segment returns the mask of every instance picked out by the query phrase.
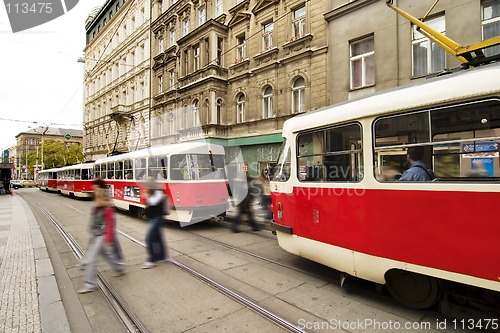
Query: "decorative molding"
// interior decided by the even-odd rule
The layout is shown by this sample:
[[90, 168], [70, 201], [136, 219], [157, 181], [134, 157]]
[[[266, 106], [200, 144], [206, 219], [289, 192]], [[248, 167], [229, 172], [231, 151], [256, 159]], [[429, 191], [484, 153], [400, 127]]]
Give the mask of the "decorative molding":
[[278, 4], [280, 0], [260, 0], [254, 7], [252, 10], [255, 16], [256, 15], [260, 12], [270, 7]]

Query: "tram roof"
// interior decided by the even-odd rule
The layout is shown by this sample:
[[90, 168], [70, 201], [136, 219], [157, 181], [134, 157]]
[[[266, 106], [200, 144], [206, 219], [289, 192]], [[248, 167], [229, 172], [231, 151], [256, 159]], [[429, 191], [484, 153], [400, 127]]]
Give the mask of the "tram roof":
[[325, 107], [315, 111], [293, 117], [285, 122], [283, 128], [283, 136], [290, 132], [297, 132], [322, 127], [328, 124], [335, 124], [385, 114], [406, 110], [415, 110], [431, 106], [436, 106], [452, 102], [477, 98], [487, 95], [492, 95], [500, 92], [499, 78], [500, 74], [500, 63], [461, 71], [443, 76], [425, 80], [418, 84], [402, 86], [359, 99]]
[[186, 143], [181, 143], [166, 145], [155, 146], [138, 150], [136, 151], [108, 157], [102, 158], [95, 161], [96, 164], [101, 163], [105, 163], [125, 160], [130, 159], [142, 158], [156, 156], [164, 156], [174, 154], [197, 153], [206, 153], [210, 150], [213, 154], [222, 155], [224, 154], [224, 147], [220, 145], [211, 143], [201, 142], [184, 142]]
[[79, 169], [92, 169], [93, 167], [93, 163], [79, 163], [81, 164], [77, 164], [63, 167], [57, 169], [57, 171], [61, 171]]

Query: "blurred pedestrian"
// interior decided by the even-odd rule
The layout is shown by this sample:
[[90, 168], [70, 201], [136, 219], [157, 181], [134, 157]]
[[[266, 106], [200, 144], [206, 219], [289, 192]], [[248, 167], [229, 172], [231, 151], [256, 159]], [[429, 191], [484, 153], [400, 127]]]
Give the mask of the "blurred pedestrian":
[[261, 194], [261, 205], [263, 210], [265, 214], [265, 218], [268, 219], [272, 219], [271, 202], [271, 198], [270, 181], [269, 176], [270, 172], [268, 168], [265, 169], [261, 171], [260, 180], [261, 186], [260, 184]]
[[154, 267], [159, 263], [169, 260], [168, 251], [162, 237], [161, 228], [165, 221], [164, 216], [169, 214], [169, 203], [162, 187], [154, 178], [150, 177], [146, 179], [146, 202], [147, 206], [146, 211], [146, 216], [148, 220], [149, 227], [146, 236], [146, 245], [148, 256], [148, 260], [143, 264], [142, 269], [148, 269]]
[[[239, 226], [244, 216], [254, 231], [259, 231], [260, 227], [256, 221], [254, 211], [252, 207], [255, 197], [259, 195], [260, 193], [258, 182], [254, 181], [251, 177], [247, 176], [246, 181], [247, 189], [248, 189], [243, 199], [239, 202], [238, 207], [238, 215], [232, 225], [232, 232], [239, 232]], [[243, 191], [239, 191], [239, 195], [242, 195]]]
[[90, 230], [92, 238], [87, 251], [86, 256], [85, 282], [82, 288], [78, 292], [82, 294], [97, 290], [97, 260], [99, 255], [102, 255], [114, 270], [116, 276], [120, 276], [124, 274], [125, 267], [116, 256], [113, 250], [113, 245], [116, 241], [115, 229], [116, 225], [115, 212], [114, 208], [109, 196], [108, 190], [105, 185], [105, 182], [101, 179], [95, 179], [93, 183], [94, 199], [94, 206], [92, 210], [92, 214]]

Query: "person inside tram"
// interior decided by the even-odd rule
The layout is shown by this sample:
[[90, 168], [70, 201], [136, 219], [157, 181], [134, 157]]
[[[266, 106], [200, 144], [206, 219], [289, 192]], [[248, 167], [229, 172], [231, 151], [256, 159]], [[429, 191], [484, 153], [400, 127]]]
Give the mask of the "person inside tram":
[[435, 177], [432, 170], [428, 169], [423, 160], [424, 152], [424, 148], [420, 146], [408, 148], [407, 153], [407, 160], [410, 164], [410, 166], [401, 176], [397, 181], [432, 181]]

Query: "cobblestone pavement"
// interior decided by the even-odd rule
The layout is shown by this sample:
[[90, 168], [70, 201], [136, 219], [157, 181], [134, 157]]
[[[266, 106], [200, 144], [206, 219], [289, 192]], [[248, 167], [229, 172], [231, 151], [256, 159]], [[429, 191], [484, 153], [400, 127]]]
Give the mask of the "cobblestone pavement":
[[7, 333], [16, 332], [41, 332], [41, 324], [38, 301], [36, 271], [33, 242], [27, 215], [17, 197], [4, 195], [0, 197], [0, 326], [3, 332]]

